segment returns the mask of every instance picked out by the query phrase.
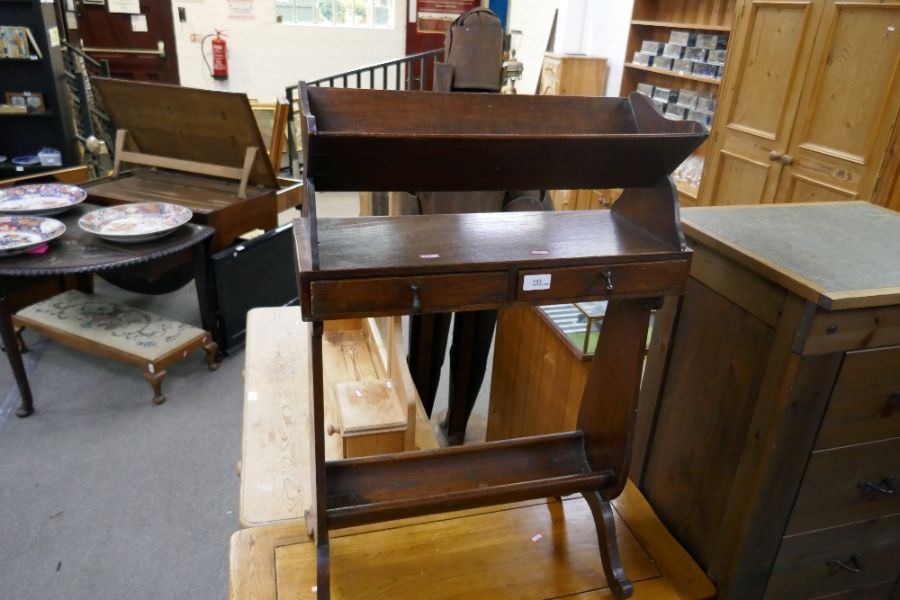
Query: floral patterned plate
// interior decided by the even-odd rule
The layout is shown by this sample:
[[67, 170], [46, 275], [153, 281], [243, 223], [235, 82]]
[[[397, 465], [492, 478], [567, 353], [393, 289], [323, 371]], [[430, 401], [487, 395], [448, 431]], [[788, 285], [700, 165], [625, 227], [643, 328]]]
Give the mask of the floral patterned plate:
[[96, 210], [84, 215], [79, 221], [79, 226], [84, 230], [110, 241], [125, 243], [134, 243], [147, 241], [159, 238], [171, 233], [180, 226], [188, 222], [192, 216], [192, 211], [184, 207], [172, 204], [157, 202], [148, 202], [113, 206]]
[[66, 230], [65, 225], [56, 219], [32, 216], [0, 216], [0, 257], [9, 256], [22, 253], [42, 244], [50, 241], [62, 235]]
[[45, 216], [62, 212], [82, 202], [87, 196], [87, 192], [82, 188], [72, 185], [51, 183], [24, 185], [0, 190], [0, 213], [9, 213]]

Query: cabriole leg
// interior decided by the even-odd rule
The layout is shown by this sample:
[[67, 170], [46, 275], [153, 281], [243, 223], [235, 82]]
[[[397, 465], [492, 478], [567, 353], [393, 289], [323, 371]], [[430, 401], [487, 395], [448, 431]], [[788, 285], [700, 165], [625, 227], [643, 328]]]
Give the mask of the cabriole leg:
[[615, 524], [613, 510], [610, 503], [603, 500], [598, 491], [593, 491], [582, 493], [589, 506], [595, 521], [604, 573], [611, 591], [619, 600], [631, 597], [633, 590], [632, 582], [626, 577], [619, 555], [615, 531]]

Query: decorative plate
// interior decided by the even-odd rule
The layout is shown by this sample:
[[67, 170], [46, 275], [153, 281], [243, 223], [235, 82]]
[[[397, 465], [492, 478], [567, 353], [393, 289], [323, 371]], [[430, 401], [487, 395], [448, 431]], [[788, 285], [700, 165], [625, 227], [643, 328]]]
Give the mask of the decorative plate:
[[56, 219], [32, 216], [0, 216], [0, 256], [8, 256], [21, 253], [61, 236], [66, 230], [65, 225]]
[[84, 189], [72, 185], [52, 183], [44, 184], [30, 184], [0, 190], [0, 213], [10, 213], [46, 216], [62, 212], [81, 202], [87, 197], [87, 193]]
[[135, 243], [156, 239], [171, 233], [180, 226], [188, 222], [192, 216], [192, 211], [179, 205], [157, 202], [148, 202], [113, 206], [93, 211], [83, 216], [79, 221], [79, 226], [84, 230], [108, 240], [123, 243]]
[[35, 165], [40, 163], [40, 159], [35, 155], [25, 155], [21, 156], [15, 157], [11, 160], [15, 165], [24, 166], [30, 166]]

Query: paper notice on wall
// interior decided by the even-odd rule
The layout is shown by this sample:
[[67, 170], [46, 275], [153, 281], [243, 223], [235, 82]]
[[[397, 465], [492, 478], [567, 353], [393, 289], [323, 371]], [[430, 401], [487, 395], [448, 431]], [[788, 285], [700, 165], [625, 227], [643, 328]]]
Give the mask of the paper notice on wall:
[[51, 47], [54, 48], [60, 46], [60, 38], [59, 31], [57, 27], [52, 27], [48, 29], [48, 36]]
[[255, 0], [228, 0], [228, 19], [255, 20]]
[[66, 14], [66, 19], [67, 29], [70, 30], [78, 29], [77, 17], [75, 12], [67, 11]]
[[140, 0], [108, 0], [108, 11], [111, 13], [140, 14]]
[[146, 15], [140, 14], [136, 15], [132, 15], [131, 20], [132, 32], [148, 32], [148, 24]]

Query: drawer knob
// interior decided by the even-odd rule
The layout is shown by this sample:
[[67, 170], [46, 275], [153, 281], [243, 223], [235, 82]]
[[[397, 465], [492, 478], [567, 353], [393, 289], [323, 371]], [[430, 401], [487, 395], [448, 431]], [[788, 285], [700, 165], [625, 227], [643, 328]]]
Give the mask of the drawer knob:
[[613, 292], [614, 286], [612, 272], [608, 269], [601, 272], [601, 276], [605, 283], [605, 291], [609, 293]]
[[853, 553], [846, 561], [836, 560], [831, 560], [827, 562], [827, 566], [834, 572], [835, 572], [841, 569], [851, 573], [859, 573], [862, 568], [859, 555]]
[[415, 283], [410, 284], [410, 288], [412, 295], [412, 299], [411, 314], [417, 314], [421, 313], [421, 303], [419, 295], [419, 286]]
[[880, 482], [874, 482], [865, 480], [858, 483], [858, 489], [865, 495], [877, 496], [879, 494], [885, 496], [891, 496], [896, 493], [897, 489], [896, 484], [896, 478], [893, 476], [883, 478]]

